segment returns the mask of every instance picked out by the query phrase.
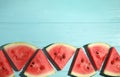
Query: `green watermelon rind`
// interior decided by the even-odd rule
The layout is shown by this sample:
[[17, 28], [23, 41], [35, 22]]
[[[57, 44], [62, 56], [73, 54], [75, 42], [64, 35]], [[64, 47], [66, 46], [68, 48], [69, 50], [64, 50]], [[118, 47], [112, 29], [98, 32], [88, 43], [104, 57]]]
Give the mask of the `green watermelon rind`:
[[35, 50], [37, 50], [39, 48], [31, 44], [24, 42], [15, 42], [13, 43], [8, 44], [3, 47], [5, 50], [11, 47], [22, 45], [30, 47]]
[[71, 72], [71, 76], [72, 75], [80, 77], [88, 77], [92, 76], [96, 74], [95, 70], [94, 72], [93, 72], [89, 74], [85, 74], [85, 75], [74, 72]]
[[77, 48], [71, 45], [64, 43], [55, 43], [46, 48], [47, 52], [48, 52], [53, 48], [56, 46], [61, 45], [68, 47], [75, 51], [76, 51]]
[[36, 75], [30, 74], [26, 72], [23, 74], [26, 75], [28, 77], [45, 77], [50, 75], [55, 74], [55, 71], [53, 70], [49, 72], [44, 74]]

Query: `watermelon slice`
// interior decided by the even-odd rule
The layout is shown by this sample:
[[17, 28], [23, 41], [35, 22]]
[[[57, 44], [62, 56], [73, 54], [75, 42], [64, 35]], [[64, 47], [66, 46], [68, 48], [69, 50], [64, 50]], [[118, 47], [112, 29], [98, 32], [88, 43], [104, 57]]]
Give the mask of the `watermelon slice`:
[[93, 44], [89, 44], [87, 48], [88, 49], [88, 53], [92, 59], [93, 63], [95, 66], [96, 70], [100, 70], [101, 67], [103, 62], [106, 57], [107, 53], [108, 54], [110, 46], [108, 44], [104, 43], [91, 43]]
[[42, 51], [43, 50], [39, 50], [28, 66], [24, 74], [29, 77], [45, 77], [54, 73], [54, 69], [53, 68], [49, 62], [47, 58]]
[[19, 42], [15, 42], [17, 43], [12, 43], [5, 46], [4, 45], [4, 50], [8, 55], [11, 60], [17, 69], [17, 71], [21, 70], [26, 63], [34, 53], [37, 49], [36, 47], [27, 43]]
[[[89, 77], [95, 74], [95, 70], [88, 58], [82, 49], [81, 47], [77, 52], [77, 56], [76, 54], [75, 57], [73, 60], [73, 65], [70, 66], [72, 66], [71, 75], [79, 77]], [[74, 62], [74, 60], [75, 60], [75, 61]]]
[[0, 77], [14, 77], [14, 73], [11, 66], [5, 56], [2, 50], [0, 50]]
[[120, 56], [114, 47], [113, 46], [110, 50], [109, 56], [108, 57], [106, 61], [107, 61], [105, 66], [104, 69], [103, 73], [106, 75], [112, 76], [116, 77], [114, 76], [120, 77]]
[[76, 48], [72, 46], [66, 44], [60, 43], [55, 43], [46, 48], [46, 50], [48, 53], [51, 59], [55, 66], [56, 66], [57, 70], [62, 70], [66, 64], [72, 56], [76, 50]]

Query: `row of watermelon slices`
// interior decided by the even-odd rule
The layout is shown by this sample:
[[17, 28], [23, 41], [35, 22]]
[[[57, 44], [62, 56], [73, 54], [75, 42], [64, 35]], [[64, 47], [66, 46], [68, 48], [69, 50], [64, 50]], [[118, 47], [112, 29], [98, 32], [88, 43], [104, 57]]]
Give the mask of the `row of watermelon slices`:
[[83, 48], [77, 48], [73, 46], [67, 44], [61, 43], [56, 43], [49, 45], [46, 47], [42, 49], [37, 48], [37, 47], [27, 43], [21, 42], [14, 42], [16, 43], [12, 43], [1, 46], [0, 53], [0, 77], [14, 77], [14, 71], [22, 71], [20, 75], [21, 77], [25, 76], [30, 77], [46, 77], [55, 73], [53, 66], [55, 66], [57, 70], [62, 70], [73, 55], [75, 55], [71, 64], [70, 70], [71, 71], [67, 74], [71, 76], [84, 77], [89, 77], [95, 75], [96, 71], [100, 71], [100, 68], [102, 74], [110, 76], [116, 76], [120, 77], [120, 57], [118, 53], [115, 48], [105, 43], [91, 43], [87, 45], [84, 46], [84, 51]]

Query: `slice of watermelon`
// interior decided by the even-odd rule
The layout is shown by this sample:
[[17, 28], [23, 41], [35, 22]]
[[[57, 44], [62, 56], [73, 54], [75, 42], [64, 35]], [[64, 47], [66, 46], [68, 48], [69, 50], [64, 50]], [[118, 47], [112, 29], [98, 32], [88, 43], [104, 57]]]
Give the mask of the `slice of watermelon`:
[[53, 44], [46, 48], [46, 52], [47, 51], [49, 55], [52, 60], [52, 62], [57, 66], [55, 67], [59, 70], [62, 70], [66, 64], [72, 56], [76, 50], [76, 48], [72, 46], [66, 44], [60, 43], [56, 43], [54, 44]]
[[5, 56], [2, 50], [0, 50], [0, 77], [14, 77], [14, 73], [11, 66]]
[[96, 70], [100, 70], [101, 67], [103, 62], [106, 57], [107, 53], [108, 54], [110, 46], [108, 44], [104, 43], [91, 43], [93, 44], [89, 44], [87, 48], [88, 50], [88, 52], [89, 54], [92, 59], [93, 63], [95, 66]]
[[77, 54], [73, 60], [73, 65], [70, 66], [72, 66], [71, 75], [79, 77], [89, 77], [95, 74], [95, 72], [94, 68], [88, 58], [85, 54], [83, 50], [82, 49], [81, 47], [77, 52]]
[[113, 46], [110, 50], [110, 52], [106, 61], [107, 61], [105, 66], [103, 74], [104, 73], [106, 75], [112, 76], [116, 77], [114, 76], [120, 77], [120, 56], [114, 47]]
[[24, 74], [29, 77], [45, 77], [54, 73], [55, 72], [53, 68], [49, 62], [47, 58], [42, 51], [43, 50], [39, 50], [28, 66]]
[[7, 53], [10, 58], [17, 69], [18, 71], [21, 70], [26, 63], [34, 53], [37, 49], [36, 47], [27, 43], [19, 42], [15, 42], [17, 43], [12, 43], [5, 46], [4, 45], [4, 49]]

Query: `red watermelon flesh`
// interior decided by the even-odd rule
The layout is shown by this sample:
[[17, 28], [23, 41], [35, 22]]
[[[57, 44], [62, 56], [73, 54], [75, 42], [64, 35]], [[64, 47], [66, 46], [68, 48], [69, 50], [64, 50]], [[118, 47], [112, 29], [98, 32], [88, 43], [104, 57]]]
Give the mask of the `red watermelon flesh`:
[[25, 72], [25, 75], [29, 77], [45, 77], [54, 73], [54, 69], [53, 68], [46, 57], [42, 51], [43, 50], [39, 50], [28, 66]]
[[110, 46], [108, 44], [104, 43], [91, 43], [93, 44], [89, 44], [88, 47], [88, 52], [90, 55], [94, 64], [96, 69], [99, 70], [100, 70], [101, 67], [103, 62], [106, 57], [107, 53], [108, 54]]
[[113, 46], [110, 50], [110, 53], [107, 60], [104, 70], [104, 74], [112, 76], [116, 76], [120, 77], [120, 56], [114, 47]]
[[14, 74], [12, 68], [9, 63], [4, 54], [2, 50], [0, 50], [0, 77], [14, 77]]
[[5, 50], [12, 61], [17, 69], [20, 70], [21, 70], [26, 63], [34, 53], [37, 49], [37, 48], [29, 44], [20, 42], [21, 43], [18, 42], [16, 43], [12, 43], [5, 46], [4, 49]]
[[73, 75], [79, 77], [89, 77], [95, 74], [95, 72], [94, 68], [86, 55], [82, 49], [81, 47], [78, 52], [74, 63], [73, 64], [72, 70], [71, 71], [71, 75]]
[[46, 49], [48, 53], [53, 61], [57, 66], [59, 70], [62, 70], [72, 56], [76, 50], [76, 48], [72, 46], [66, 44], [60, 43], [56, 43], [50, 46]]

